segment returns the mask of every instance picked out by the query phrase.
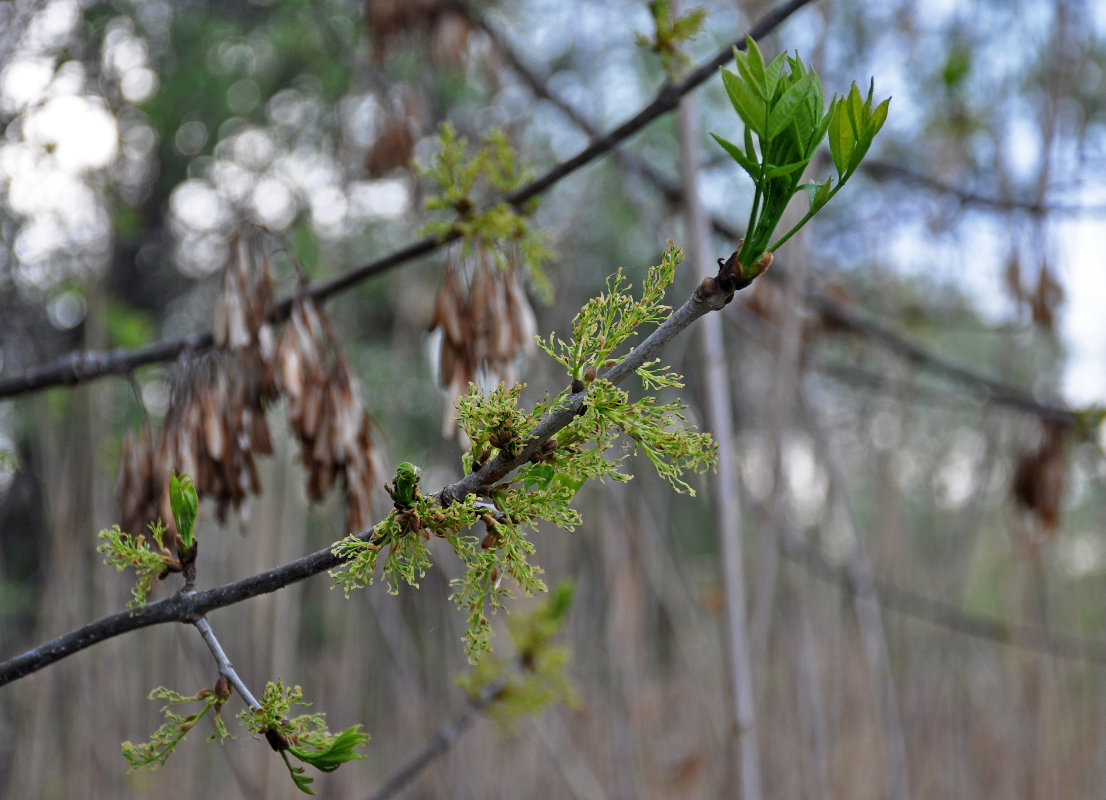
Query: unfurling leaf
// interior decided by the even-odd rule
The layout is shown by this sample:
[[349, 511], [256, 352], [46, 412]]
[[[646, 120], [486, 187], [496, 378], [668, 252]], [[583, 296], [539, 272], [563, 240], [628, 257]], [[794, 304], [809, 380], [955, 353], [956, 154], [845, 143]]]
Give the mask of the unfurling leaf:
[[184, 552], [192, 549], [194, 541], [193, 532], [198, 509], [198, 497], [191, 476], [186, 474], [179, 477], [174, 473], [170, 479], [170, 504]]

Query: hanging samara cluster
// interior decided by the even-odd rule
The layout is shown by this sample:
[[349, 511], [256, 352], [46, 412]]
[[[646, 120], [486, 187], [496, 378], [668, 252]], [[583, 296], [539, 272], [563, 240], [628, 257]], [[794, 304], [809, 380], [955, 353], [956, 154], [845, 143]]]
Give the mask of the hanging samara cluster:
[[307, 491], [312, 500], [320, 500], [340, 476], [345, 484], [348, 526], [358, 531], [371, 520], [371, 490], [378, 482], [369, 420], [357, 382], [351, 376], [331, 327], [308, 297], [296, 299], [291, 317], [279, 342], [268, 319], [274, 301], [267, 259], [259, 246], [249, 246], [243, 238], [235, 244], [235, 254], [225, 270], [214, 315], [214, 343], [222, 353], [189, 363], [175, 386], [164, 425], [156, 437], [147, 423], [136, 437], [128, 430], [123, 441], [117, 490], [124, 529], [137, 533], [158, 516], [173, 530], [167, 491], [170, 472], [192, 475], [198, 494], [216, 499], [220, 521], [231, 507], [246, 521], [249, 497], [262, 490], [253, 457], [274, 451], [265, 412], [269, 404], [283, 397], [287, 399], [289, 425], [301, 445], [301, 458], [308, 471]]
[[513, 261], [504, 270], [498, 267], [481, 244], [476, 243], [470, 255], [454, 256], [447, 269], [437, 295], [430, 331], [442, 329], [438, 368], [439, 378], [449, 397], [443, 424], [443, 435], [450, 437], [456, 430], [453, 402], [466, 392], [470, 382], [513, 383], [517, 380], [519, 355], [532, 353], [537, 327], [533, 310], [519, 281], [519, 269]]

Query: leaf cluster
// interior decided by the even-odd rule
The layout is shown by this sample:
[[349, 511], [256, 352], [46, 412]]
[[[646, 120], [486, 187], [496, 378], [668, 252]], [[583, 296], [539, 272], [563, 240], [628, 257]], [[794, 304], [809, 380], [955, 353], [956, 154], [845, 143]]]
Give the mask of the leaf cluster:
[[[151, 736], [149, 741], [136, 745], [130, 741], [122, 742], [122, 753], [132, 769], [152, 768], [156, 769], [162, 767], [177, 746], [200, 720], [210, 711], [214, 710], [215, 731], [207, 740], [217, 740], [222, 744], [228, 738], [232, 738], [219, 712], [229, 696], [229, 690], [202, 690], [195, 695], [187, 696], [162, 686], [153, 690], [148, 697], [152, 700], [157, 699], [167, 701], [161, 710], [167, 720]], [[186, 716], [176, 713], [173, 707], [196, 702], [204, 704], [199, 710]]]
[[109, 529], [101, 530], [98, 534], [99, 544], [96, 551], [104, 555], [104, 564], [115, 567], [119, 572], [132, 567], [136, 572], [136, 582], [131, 591], [132, 597], [127, 606], [132, 609], [132, 614], [141, 613], [141, 608], [146, 602], [154, 578], [164, 578], [168, 573], [181, 570], [181, 564], [171, 553], [164, 543], [165, 527], [159, 518], [148, 525], [156, 548], [152, 548], [149, 541], [143, 533], [135, 537], [121, 530], [118, 524]]
[[[744, 124], [743, 147], [713, 134], [720, 145], [753, 179], [755, 192], [746, 235], [738, 256], [744, 278], [753, 278], [762, 255], [777, 249], [821, 209], [855, 172], [887, 116], [889, 98], [873, 108], [874, 82], [864, 100], [854, 82], [846, 98], [833, 97], [826, 109], [822, 84], [817, 74], [799, 58], [782, 53], [767, 64], [752, 37], [747, 37], [747, 53], [734, 49], [737, 73], [722, 69], [723, 82], [732, 105]], [[836, 187], [833, 177], [799, 186], [800, 177], [828, 132], [830, 137], [830, 150], [837, 173]], [[789, 201], [801, 189], [808, 190], [810, 206], [803, 219], [778, 240], [771, 239]]]
[[544, 299], [552, 298], [552, 285], [542, 266], [553, 255], [547, 244], [547, 237], [533, 226], [530, 217], [537, 204], [532, 201], [520, 209], [505, 201], [487, 205], [492, 195], [502, 196], [518, 188], [532, 176], [520, 167], [507, 137], [501, 130], [493, 130], [486, 135], [475, 152], [470, 153], [468, 141], [447, 122], [442, 124], [440, 136], [441, 149], [431, 165], [418, 171], [436, 186], [437, 192], [427, 200], [426, 209], [453, 211], [451, 218], [434, 221], [424, 227], [424, 233], [441, 238], [459, 234], [467, 253], [478, 247], [491, 254], [496, 267], [505, 271], [516, 264], [524, 268], [537, 294]]
[[293, 707], [311, 705], [304, 700], [301, 687], [286, 688], [281, 681], [266, 684], [260, 708], [243, 710], [240, 717], [252, 734], [265, 736], [271, 747], [280, 754], [297, 788], [308, 794], [316, 794], [309, 786], [315, 779], [305, 774], [305, 767], [292, 764], [290, 756], [325, 773], [333, 772], [345, 762], [365, 758], [356, 750], [370, 739], [369, 735], [360, 732], [361, 725], [355, 725], [338, 734], [332, 734], [326, 726], [324, 713], [298, 715], [291, 718], [287, 716]]
[[654, 24], [654, 38], [651, 40], [640, 34], [635, 34], [635, 42], [640, 46], [646, 47], [660, 56], [665, 71], [670, 77], [674, 77], [678, 68], [689, 63], [689, 59], [682, 49], [683, 44], [698, 35], [707, 16], [706, 10], [700, 7], [692, 8], [682, 15], [676, 15], [669, 0], [651, 0], [649, 8]]

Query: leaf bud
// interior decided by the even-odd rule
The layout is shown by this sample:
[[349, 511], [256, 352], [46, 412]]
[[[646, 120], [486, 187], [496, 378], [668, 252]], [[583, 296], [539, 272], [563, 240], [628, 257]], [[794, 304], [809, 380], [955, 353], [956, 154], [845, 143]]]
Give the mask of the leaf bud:
[[597, 372], [595, 365], [588, 365], [585, 369], [583, 379], [585, 383], [591, 383], [595, 379]]

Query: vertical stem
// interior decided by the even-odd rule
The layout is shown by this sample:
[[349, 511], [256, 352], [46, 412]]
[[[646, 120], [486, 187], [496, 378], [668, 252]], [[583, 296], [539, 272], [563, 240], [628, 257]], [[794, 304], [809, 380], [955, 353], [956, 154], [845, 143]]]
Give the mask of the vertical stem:
[[[761, 787], [759, 750], [755, 726], [755, 704], [748, 641], [740, 510], [733, 442], [732, 401], [722, 340], [721, 319], [716, 313], [703, 319], [699, 331], [706, 396], [707, 425], [713, 432], [719, 448], [717, 469], [712, 476], [712, 505], [719, 544], [728, 633], [729, 664], [732, 701], [730, 725], [735, 737], [740, 795], [743, 800], [761, 800]], [[681, 170], [687, 223], [687, 246], [690, 265], [697, 266], [711, 263], [709, 225], [698, 196], [697, 167], [699, 161], [697, 131], [694, 116], [694, 99], [687, 95], [678, 107]], [[692, 272], [692, 278], [697, 279], [698, 272]]]

